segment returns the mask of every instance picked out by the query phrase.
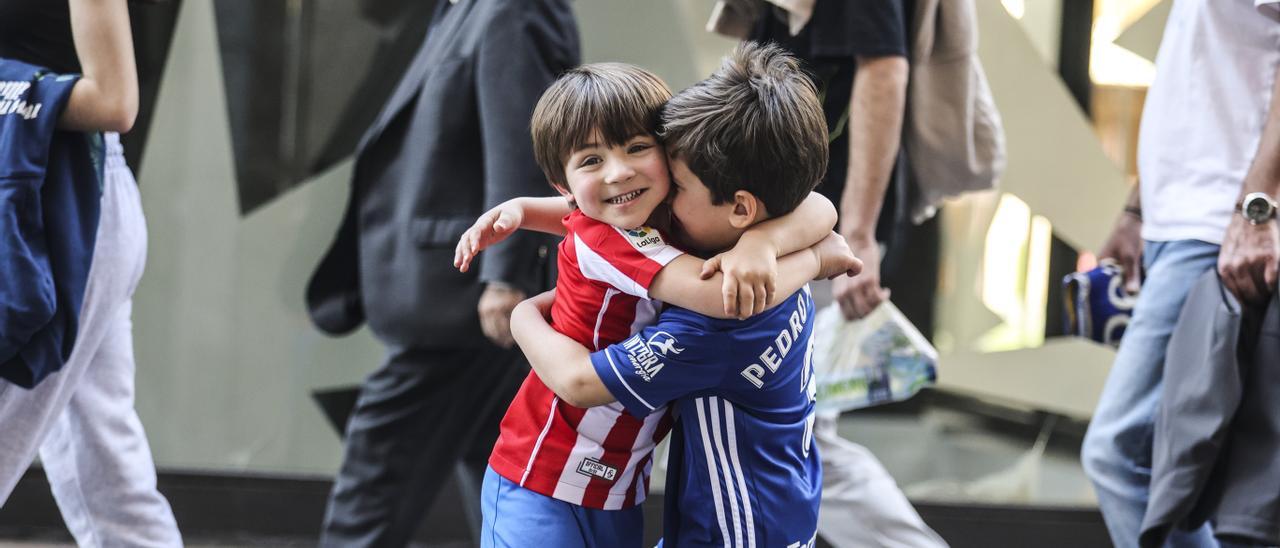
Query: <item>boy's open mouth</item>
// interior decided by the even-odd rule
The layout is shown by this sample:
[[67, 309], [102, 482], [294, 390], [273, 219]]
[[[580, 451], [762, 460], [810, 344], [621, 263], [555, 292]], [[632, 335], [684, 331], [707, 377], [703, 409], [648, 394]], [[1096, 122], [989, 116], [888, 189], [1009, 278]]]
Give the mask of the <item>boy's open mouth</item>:
[[607, 203], [618, 205], [629, 202], [643, 194], [648, 189], [639, 189], [634, 191], [604, 200]]

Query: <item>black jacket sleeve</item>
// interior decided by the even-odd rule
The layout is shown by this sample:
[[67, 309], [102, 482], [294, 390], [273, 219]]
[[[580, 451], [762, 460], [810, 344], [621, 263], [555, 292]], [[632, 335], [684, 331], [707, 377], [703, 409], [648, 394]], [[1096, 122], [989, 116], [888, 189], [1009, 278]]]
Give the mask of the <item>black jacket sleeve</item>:
[[[560, 72], [578, 64], [578, 38], [570, 4], [564, 0], [524, 0], [510, 3], [494, 20], [498, 24], [488, 32], [479, 47], [476, 69], [476, 84], [483, 150], [485, 201], [486, 210], [512, 197], [548, 195], [553, 192], [534, 160], [529, 125], [533, 109], [542, 93]], [[480, 280], [484, 282], [499, 281], [515, 286], [530, 294], [540, 290], [545, 275], [543, 267], [552, 240], [537, 233], [521, 231], [504, 242], [486, 251], [480, 259]]]

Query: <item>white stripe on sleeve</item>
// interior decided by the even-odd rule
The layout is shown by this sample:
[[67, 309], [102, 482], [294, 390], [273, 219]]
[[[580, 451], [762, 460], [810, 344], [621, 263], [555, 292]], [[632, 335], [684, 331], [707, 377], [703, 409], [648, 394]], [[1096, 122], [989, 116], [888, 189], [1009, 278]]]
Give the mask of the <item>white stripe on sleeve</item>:
[[575, 233], [575, 246], [580, 272], [588, 279], [604, 282], [617, 289], [628, 294], [647, 299], [648, 295], [647, 289], [620, 271], [611, 263], [602, 257], [590, 247]]

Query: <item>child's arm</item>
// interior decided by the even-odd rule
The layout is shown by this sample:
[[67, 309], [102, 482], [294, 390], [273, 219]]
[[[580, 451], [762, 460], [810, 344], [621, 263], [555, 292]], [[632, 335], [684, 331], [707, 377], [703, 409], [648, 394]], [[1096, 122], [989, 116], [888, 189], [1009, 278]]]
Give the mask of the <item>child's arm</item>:
[[[757, 224], [746, 231], [733, 248], [710, 259], [703, 265], [702, 277], [710, 277], [717, 269], [724, 273], [722, 289], [726, 311], [733, 308], [735, 300], [740, 311], [751, 305], [752, 314], [762, 312], [762, 303], [773, 301], [778, 258], [819, 243], [835, 228], [838, 214], [833, 204], [821, 194], [812, 191], [807, 198], [789, 214]], [[781, 293], [784, 297], [797, 290], [799, 286]]]
[[[551, 327], [547, 320], [555, 296], [554, 289], [525, 301], [514, 309], [511, 318], [511, 332], [531, 366], [543, 382], [566, 403], [582, 408], [612, 403], [617, 400], [593, 365], [590, 354], [585, 347]], [[784, 271], [779, 280], [782, 285], [795, 284], [797, 289], [815, 275], [824, 278], [846, 274], [855, 275], [861, 268], [860, 261], [854, 258], [843, 238], [832, 232], [826, 239], [812, 247], [786, 256], [779, 262]], [[682, 353], [682, 368], [708, 361], [704, 356], [696, 355], [697, 341], [680, 334], [687, 351]], [[646, 330], [661, 329], [676, 332], [672, 327], [660, 325]], [[698, 389], [696, 385], [683, 385], [684, 381], [679, 381], [683, 389]], [[708, 302], [713, 308], [718, 303]], [[788, 298], [794, 291], [783, 295]]]
[[562, 236], [567, 234], [561, 220], [573, 210], [564, 197], [523, 197], [509, 200], [500, 204], [482, 215], [461, 237], [455, 249], [454, 265], [462, 272], [466, 272], [471, 262], [480, 251], [500, 242], [520, 228]]
[[[824, 196], [812, 191], [809, 196], [791, 212], [783, 216], [761, 222], [749, 228], [734, 248], [738, 249], [748, 238], [776, 249], [775, 257], [780, 257], [815, 245], [823, 241], [835, 227], [838, 220], [838, 213], [834, 205]], [[732, 252], [719, 255], [722, 257]]]
[[750, 307], [758, 305], [749, 303], [740, 309], [725, 310], [731, 302], [722, 298], [723, 274], [717, 271], [705, 279], [700, 278], [701, 261], [687, 255], [679, 257], [667, 264], [654, 279], [648, 293], [654, 298], [715, 318], [744, 318], [754, 313], [774, 307], [811, 280], [828, 278], [843, 274], [856, 275], [861, 269], [861, 263], [852, 253], [842, 237], [828, 230], [826, 237], [815, 245], [787, 255], [777, 261], [778, 277], [776, 291], [759, 304], [760, 308], [753, 312]]
[[576, 341], [560, 333], [550, 326], [546, 318], [549, 313], [555, 294], [553, 289], [523, 302], [512, 311], [511, 322], [512, 334], [524, 353], [529, 363], [543, 383], [565, 402], [576, 407], [583, 408], [611, 403], [617, 401], [598, 376], [591, 362], [588, 350]]
[[[684, 256], [669, 263], [655, 278], [649, 291], [653, 297], [715, 318], [745, 318], [771, 308], [781, 301], [776, 295], [787, 297], [815, 277], [813, 270], [797, 270], [780, 264], [779, 257], [805, 249], [823, 240], [835, 226], [836, 214], [834, 206], [820, 194], [812, 193], [797, 209], [785, 216], [760, 223], [747, 230], [732, 250], [701, 263], [695, 258]], [[777, 280], [779, 270], [788, 275], [785, 281]], [[695, 271], [699, 280], [690, 277]]]

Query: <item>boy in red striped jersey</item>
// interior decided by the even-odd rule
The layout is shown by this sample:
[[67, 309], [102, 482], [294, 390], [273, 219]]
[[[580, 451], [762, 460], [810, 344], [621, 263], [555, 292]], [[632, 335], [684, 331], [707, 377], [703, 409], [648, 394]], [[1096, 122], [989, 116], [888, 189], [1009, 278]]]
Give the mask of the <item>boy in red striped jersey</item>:
[[[775, 305], [775, 295], [790, 295], [818, 273], [803, 257], [786, 255], [817, 243], [829, 234], [837, 219], [834, 206], [814, 193], [791, 214], [752, 227], [734, 249], [720, 258], [725, 274], [702, 275], [703, 263], [672, 246], [663, 230], [669, 214], [664, 204], [671, 184], [666, 155], [655, 136], [658, 112], [672, 94], [657, 76], [631, 65], [608, 63], [582, 66], [566, 73], [545, 92], [535, 110], [531, 126], [535, 156], [553, 186], [566, 198], [516, 198], [484, 214], [459, 242], [455, 264], [464, 271], [477, 252], [521, 228], [565, 235], [558, 259], [557, 295], [551, 312], [553, 328], [593, 350], [622, 341], [654, 320], [661, 300], [714, 317], [744, 318]], [[671, 428], [671, 415], [658, 411], [641, 420], [625, 413], [618, 404], [582, 409], [561, 400], [532, 372], [509, 407], [484, 481], [484, 546], [525, 545], [534, 541], [550, 546], [640, 546], [643, 522], [638, 504], [646, 497], [653, 447]]]

